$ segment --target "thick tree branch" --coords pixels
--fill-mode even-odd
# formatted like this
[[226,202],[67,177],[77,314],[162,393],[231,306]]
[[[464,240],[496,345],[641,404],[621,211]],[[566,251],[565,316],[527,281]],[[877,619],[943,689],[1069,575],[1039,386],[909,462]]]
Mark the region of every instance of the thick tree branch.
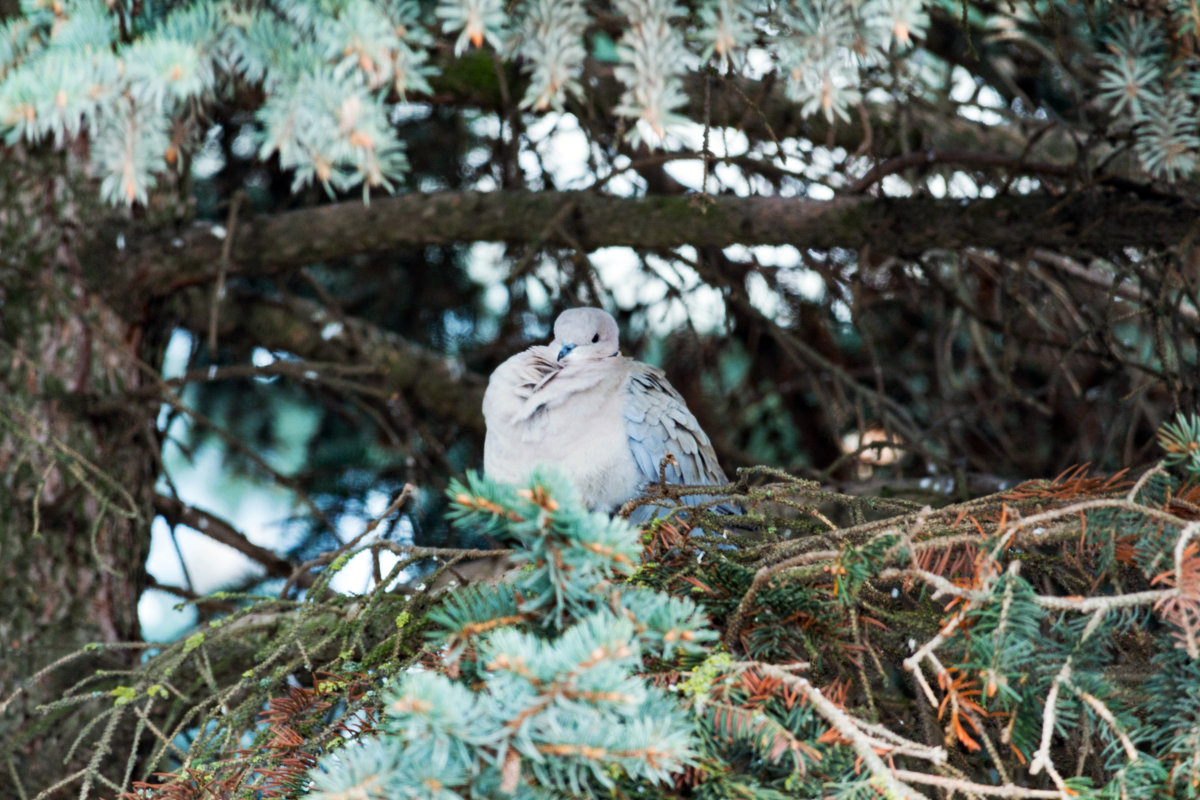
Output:
[[[484,241],[529,242],[594,249],[606,246],[664,247],[792,244],[802,249],[869,248],[876,252],[911,257],[931,249],[972,247],[1019,253],[1033,247],[1067,253],[1117,253],[1128,247],[1162,247],[1187,239],[1200,217],[1193,203],[1175,199],[1145,198],[1098,189],[1064,196],[1009,196],[970,200],[951,199],[839,197],[829,201],[776,197],[663,197],[627,198],[577,192],[518,192],[409,194],[375,200],[369,205],[349,202],[246,220],[236,232],[229,275],[260,275],[296,269],[311,263],[400,248]],[[134,287],[113,285],[111,275],[137,275],[139,291],[162,296],[216,277],[223,243],[206,224],[167,238],[151,237],[119,250],[112,241],[97,242],[91,253],[102,293],[124,295]],[[546,226],[567,207],[560,225]]]
[[[1008,127],[983,124],[946,110],[949,100],[932,101],[910,96],[905,103],[864,101],[862,109],[867,125],[827,119],[821,114],[805,115],[797,103],[785,95],[785,82],[776,72],[757,79],[699,71],[682,75],[682,88],[688,99],[686,107],[698,111],[708,106],[710,125],[740,130],[753,141],[766,142],[795,138],[855,153],[867,143],[872,154],[885,158],[899,156],[913,148],[978,148],[1008,152],[1016,159],[1024,152],[1025,135]],[[489,50],[477,50],[455,57],[449,49],[438,53],[430,83],[435,93],[428,96],[414,95],[412,100],[457,108],[474,107],[486,113],[504,114],[506,107]],[[567,109],[598,137],[612,141],[620,137],[618,119],[605,110],[618,106],[625,87],[614,75],[614,62],[586,59],[584,83],[589,87],[587,103],[567,103]],[[962,64],[994,85],[1002,95],[1011,98],[1009,76],[999,74],[967,53],[971,44],[952,17],[941,15],[942,24],[934,23],[939,35],[928,38],[925,47],[951,63]],[[1072,137],[1064,130],[1041,138],[1036,149],[1038,158],[1073,159],[1077,154]],[[510,62],[503,65],[511,96],[522,96],[528,84],[527,75]],[[613,17],[610,34],[619,39],[626,23],[623,18]]]
[[878,183],[885,177],[915,167],[929,167],[937,165],[953,165],[968,168],[999,168],[1011,171],[1015,174],[1049,175],[1066,178],[1079,175],[1079,169],[1073,165],[1032,162],[1003,153],[949,150],[940,151],[924,149],[890,159],[873,167],[860,179],[850,187],[849,193],[859,193]]
[[[229,298],[231,308],[221,315],[219,334],[222,338],[240,337],[268,349],[285,351],[319,362],[355,365],[367,373],[358,376],[360,383],[370,382],[384,397],[395,395],[439,419],[463,428],[473,435],[483,434],[483,421],[479,410],[486,381],[482,376],[457,367],[442,356],[357,317],[344,317],[334,322],[321,305],[295,297],[273,300],[253,293],[233,294]],[[181,292],[171,309],[183,326],[199,331],[206,322],[208,297],[200,291]]]
[[270,550],[254,544],[243,534],[226,521],[206,511],[185,504],[179,500],[158,493],[154,498],[155,511],[165,517],[170,524],[184,524],[227,546],[231,547],[264,567],[268,575],[275,577],[290,577],[295,566]]

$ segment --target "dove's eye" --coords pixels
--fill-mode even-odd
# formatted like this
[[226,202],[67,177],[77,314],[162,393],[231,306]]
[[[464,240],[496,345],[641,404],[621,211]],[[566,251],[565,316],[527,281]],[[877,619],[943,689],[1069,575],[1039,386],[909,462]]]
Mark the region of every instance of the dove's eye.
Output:
[[591,343],[597,343],[599,339],[599,335],[597,332],[593,337],[591,341],[593,342]]

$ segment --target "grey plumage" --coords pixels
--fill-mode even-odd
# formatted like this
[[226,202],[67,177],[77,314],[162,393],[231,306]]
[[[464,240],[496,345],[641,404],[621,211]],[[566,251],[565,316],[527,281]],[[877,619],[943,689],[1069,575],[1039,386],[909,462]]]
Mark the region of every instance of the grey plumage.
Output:
[[[538,462],[558,466],[573,480],[589,507],[611,513],[659,478],[661,459],[673,454],[676,463],[666,465],[664,475],[669,483],[696,484],[722,484],[727,482],[708,437],[660,369],[620,356],[616,321],[602,309],[583,308],[564,311],[555,322],[554,339],[549,345],[533,346],[502,363],[492,375],[482,404],[487,430],[484,451],[484,473],[497,480],[512,482],[523,480]],[[643,522],[663,509],[644,505],[631,513],[631,521]],[[683,499],[689,505],[708,501],[708,496],[694,496]]]

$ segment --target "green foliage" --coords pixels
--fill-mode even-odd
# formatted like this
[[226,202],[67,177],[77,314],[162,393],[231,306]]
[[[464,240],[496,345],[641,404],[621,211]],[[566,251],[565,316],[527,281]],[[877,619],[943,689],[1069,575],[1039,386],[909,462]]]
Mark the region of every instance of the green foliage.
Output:
[[562,112],[566,97],[579,98],[583,97],[583,87],[580,79],[587,54],[583,44],[585,32],[591,21],[581,0],[532,0],[528,4],[520,34],[514,37],[509,46],[513,54],[524,61],[524,69],[529,73],[530,84],[521,105],[541,112],[550,107]]
[[703,62],[716,61],[719,69],[726,70],[732,66],[735,54],[742,55],[754,39],[753,17],[749,8],[736,0],[710,0],[700,7],[698,15],[701,26],[695,36],[698,43],[702,44],[701,58]]
[[[1094,479],[1080,469],[976,500],[778,540],[761,530],[720,540],[659,523],[643,532],[582,508],[574,489],[553,472],[538,472],[519,488],[471,475],[449,489],[456,526],[487,530],[515,546],[508,556],[519,567],[495,584],[400,596],[383,588],[345,603],[327,593],[328,580],[358,545],[328,555],[302,602],[240,598],[246,605],[124,673],[93,676],[47,709],[52,714],[99,703],[98,719],[112,726],[135,712],[155,721],[159,759],[185,734],[195,737],[172,779],[140,785],[130,797],[194,800],[216,793],[313,798],[646,796],[741,797],[868,797],[879,791],[918,798],[926,781],[949,781],[965,793],[1052,791],[1082,798],[1193,797],[1200,766],[1200,613],[1194,486],[1163,463],[1131,482],[1122,475]],[[749,521],[773,502],[800,509],[812,485],[792,480],[748,487]],[[1172,454],[1200,447],[1197,419],[1183,416],[1162,436]],[[307,669],[314,688],[278,687]]]
[[1166,454],[1164,461],[1167,466],[1181,466],[1191,479],[1200,481],[1200,415],[1186,415],[1180,412],[1175,421],[1164,424],[1160,431],[1159,441]]
[[[178,168],[200,137],[195,109],[219,106],[250,87],[262,90],[263,100],[256,113],[259,158],[279,157],[280,166],[294,174],[293,190],[317,181],[331,191],[396,187],[409,168],[391,117],[413,93],[430,94],[430,54],[442,36],[452,37],[455,56],[485,45],[519,60],[530,77],[521,105],[535,110],[562,109],[568,98],[581,98],[586,33],[592,21],[585,3],[532,0],[511,10],[498,0],[440,0],[432,20],[413,1],[290,0],[276,7],[212,0],[155,8],[130,16],[121,5],[84,0],[49,3],[25,0],[21,14],[0,28],[0,127],[9,142],[92,137],[91,162],[105,198],[114,203],[145,203],[161,174]],[[626,89],[615,111],[630,120],[629,137],[658,143],[687,118],[679,112],[686,100],[680,80],[695,52],[700,63],[739,68],[761,32],[779,30],[771,55],[788,74],[788,92],[805,113],[845,118],[863,94],[864,74],[882,59],[907,48],[929,23],[921,5],[911,0],[829,1],[773,6],[742,2],[708,2],[693,13],[669,0],[624,0],[615,4],[626,29],[619,39],[617,76]]]
[[997,579],[990,601],[976,605],[969,613],[971,629],[980,633],[967,640],[962,663],[963,667],[984,677],[985,696],[989,698],[985,704],[989,708],[1009,709],[1015,704],[1028,699],[1030,692],[1024,680],[1013,685],[1007,676],[1029,674],[1037,668],[1041,654],[1037,645],[1043,622],[1042,609],[1037,604],[1034,590],[1027,581],[1018,575],[1004,574]]
[[486,41],[495,48],[500,49],[507,21],[503,0],[442,0],[438,5],[436,15],[443,20],[442,28],[445,33],[459,33],[454,45],[455,55],[460,55],[471,45],[479,47]]
[[[690,717],[663,694],[636,702],[653,704],[686,741],[698,796],[868,796],[885,775],[862,776],[840,732],[856,727],[876,749],[901,740],[870,726],[858,715],[898,700],[888,681],[870,681],[842,636],[862,636],[860,615],[880,613],[866,598],[878,595],[880,577],[904,574],[955,599],[943,609],[910,599],[940,619],[905,667],[923,683],[927,669],[946,736],[965,758],[1000,759],[998,768],[1049,775],[1049,785],[1082,797],[1156,796],[1184,792],[1200,760],[1196,658],[1188,655],[1186,635],[1153,636],[1163,624],[1187,631],[1192,588],[1174,602],[1171,593],[1145,593],[1155,575],[1176,559],[1176,568],[1189,575],[1194,554],[1178,563],[1184,520],[1164,526],[1158,507],[1169,507],[1182,485],[1163,471],[1147,473],[1127,499],[1097,500],[1081,515],[1069,509],[1126,489],[1120,478],[1088,479],[1078,471],[1044,486],[1024,488],[1005,497],[996,517],[994,535],[984,535],[956,562],[949,551],[932,567],[924,553],[935,540],[913,541],[887,527],[830,557],[821,573],[798,566],[789,580],[763,584],[761,570],[752,583],[736,564],[737,552],[719,551],[692,563],[660,529],[646,540],[665,548],[637,575],[653,584],[682,567],[695,577],[690,584],[725,625],[742,613],[749,629],[742,641],[756,659],[779,658],[796,645],[766,634],[798,619],[821,618],[834,638],[821,645],[819,675],[847,673],[855,700],[835,680],[823,690],[836,706],[818,711],[809,679],[738,661],[704,643],[712,639],[691,603],[673,600],[659,590],[620,588],[620,576],[629,572],[621,558],[602,563],[601,572],[588,573],[587,560],[610,553],[614,540],[605,517],[570,511],[570,488],[538,474],[527,488],[500,487],[474,476],[454,488],[459,524],[485,525],[522,543],[515,560],[531,564],[512,584],[465,591],[434,615],[446,628],[434,640],[452,645],[446,656],[460,680],[426,673],[403,677],[389,700],[392,713],[401,712],[401,728],[388,728],[419,759],[448,764],[448,772],[486,793],[501,782],[507,746],[522,754],[522,776],[532,775],[538,788],[592,794],[613,785],[597,760],[558,761],[547,752],[611,752],[614,740],[582,732],[623,723],[596,719],[597,710],[582,702],[556,704],[568,694],[564,681],[587,673],[604,695],[638,693],[630,673],[650,655],[670,661],[668,642],[684,640],[690,653],[708,657],[677,684]],[[1038,588],[1049,575],[1039,565],[1048,553],[1045,528],[1023,529],[1008,510],[1033,500],[1066,499],[1047,516],[1074,520],[1092,553],[1131,531],[1158,529],[1144,548],[1113,547],[1111,560],[1096,559],[1089,580],[1110,582],[1092,601],[1061,597]],[[534,718],[562,707],[585,721],[575,726],[565,721],[530,726],[579,736],[569,747],[520,738],[504,720]],[[1086,775],[1070,777],[1049,746],[1080,731],[1093,742],[1095,767]],[[1125,640],[1152,641],[1156,675],[1144,692],[1121,673]],[[1195,419],[1183,418],[1163,435],[1170,451],[1190,452]],[[662,781],[667,773],[642,773],[622,762],[624,777]],[[585,592],[550,586],[590,573]],[[937,530],[927,508],[910,530]],[[579,665],[606,662],[604,681]],[[571,546],[571,527],[595,531]],[[523,553],[536,540],[536,530],[544,531],[537,555]],[[470,680],[481,690],[468,692],[460,681]],[[647,747],[650,739],[621,738]]]
[[[520,106],[538,111],[559,110],[585,94],[582,79],[594,9],[580,0],[559,3],[533,0],[511,7],[498,0],[439,0],[432,16],[408,0],[291,0],[276,7],[207,0],[127,16],[119,5],[90,0],[49,3],[24,0],[22,14],[0,27],[0,126],[9,141],[92,137],[91,160],[104,196],[112,202],[145,202],[158,177],[180,164],[180,151],[195,147],[194,109],[219,105],[250,85],[264,92],[257,118],[260,158],[278,156],[281,167],[294,173],[295,189],[317,181],[331,191],[397,187],[409,168],[390,117],[414,94],[428,94],[440,68],[429,57],[441,41],[451,41],[455,57],[484,46],[518,62],[529,77]],[[616,76],[625,89],[614,112],[630,121],[630,140],[673,147],[667,136],[690,119],[682,80],[687,70],[712,64],[724,72],[748,71],[748,54],[755,50],[785,76],[787,95],[803,115],[845,121],[873,87],[888,91],[932,79],[906,63],[931,26],[929,9],[918,0],[820,0],[775,4],[730,0],[709,0],[693,10],[669,0],[620,0]],[[1200,143],[1197,115],[1200,81],[1182,48],[1167,47],[1168,34],[1195,26],[1194,6],[1175,1],[1155,15],[1114,16],[1095,57],[1100,69],[1093,91],[1120,127],[1131,133],[1139,163],[1154,176],[1175,179],[1195,172]]]
[[7,22],[0,52],[0,125],[9,141],[74,138],[86,127],[93,139],[91,158],[105,197],[112,202],[146,202],[159,174],[176,166],[191,136],[177,124],[193,116],[192,109],[227,98],[247,83],[261,85],[267,97],[258,114],[263,159],[277,153],[284,168],[294,170],[297,188],[314,180],[339,191],[356,185],[388,187],[407,167],[383,100],[391,91],[401,98],[409,89],[426,90],[422,31],[400,37],[415,22],[416,6],[410,3],[291,3],[278,15],[257,7],[245,11],[235,3],[203,2],[152,10],[125,22],[133,28],[127,39],[116,36],[122,9],[89,0],[57,4],[25,3],[23,17]]
[[614,584],[614,579],[630,572],[638,550],[638,532],[622,521],[585,510],[573,487],[555,472],[537,472],[521,490],[476,476],[451,487],[456,525],[481,525],[517,545],[512,560],[529,565],[508,585],[467,589],[430,616],[439,626],[433,640],[451,645],[445,656],[456,674],[480,678],[469,687],[449,676],[416,670],[400,675],[386,693],[381,735],[326,755],[314,777],[314,798],[425,796],[554,796],[588,794],[614,787],[616,777],[662,785],[696,758],[689,717],[674,700],[636,675],[644,658],[671,659],[680,651],[696,652],[715,637],[692,601]]
[[1200,153],[1200,137],[1197,125],[1197,102],[1200,98],[1200,87],[1194,61],[1184,60],[1170,53],[1165,43],[1164,30],[1194,22],[1194,8],[1187,9],[1176,3],[1174,14],[1165,19],[1147,17],[1139,13],[1117,21],[1106,38],[1109,51],[1105,56],[1099,83],[1101,99],[1107,102],[1111,113],[1118,122],[1131,128],[1138,158],[1144,168],[1155,176],[1173,180],[1194,173]]
[[548,610],[545,621],[560,629],[572,619],[579,619],[597,606],[596,586],[632,572],[641,547],[625,521],[585,510],[571,484],[555,474],[538,474],[544,482],[519,490],[469,473],[467,486],[454,481],[447,493],[459,504],[450,514],[457,526],[477,525],[488,533],[514,539],[519,545],[513,556],[515,562],[533,567],[519,574],[513,587],[524,597],[523,606],[532,612]]
[[627,88],[615,110],[617,114],[635,120],[630,135],[634,144],[643,140],[656,144],[664,140],[668,127],[674,127],[685,119],[676,112],[686,101],[680,78],[683,58],[686,54],[683,37],[677,22],[685,10],[670,0],[617,0],[617,8],[629,21],[630,25],[618,43],[618,53],[622,62],[615,74]]

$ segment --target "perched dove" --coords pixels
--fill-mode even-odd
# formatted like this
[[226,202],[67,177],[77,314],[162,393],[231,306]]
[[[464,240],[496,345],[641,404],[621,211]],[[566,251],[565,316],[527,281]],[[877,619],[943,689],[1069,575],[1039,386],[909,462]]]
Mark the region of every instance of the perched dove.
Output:
[[[534,346],[508,359],[492,373],[482,404],[487,430],[484,447],[484,472],[491,478],[507,482],[521,482],[538,462],[559,467],[572,479],[590,509],[613,512],[660,478],[660,462],[671,455],[664,474],[668,483],[694,484],[723,484],[727,482],[707,435],[661,370],[620,355],[616,321],[607,312],[594,307],[565,310],[555,321],[553,342]],[[663,510],[656,506],[641,506],[631,514],[631,521],[643,522]],[[705,496],[683,498],[692,505],[709,500]]]

